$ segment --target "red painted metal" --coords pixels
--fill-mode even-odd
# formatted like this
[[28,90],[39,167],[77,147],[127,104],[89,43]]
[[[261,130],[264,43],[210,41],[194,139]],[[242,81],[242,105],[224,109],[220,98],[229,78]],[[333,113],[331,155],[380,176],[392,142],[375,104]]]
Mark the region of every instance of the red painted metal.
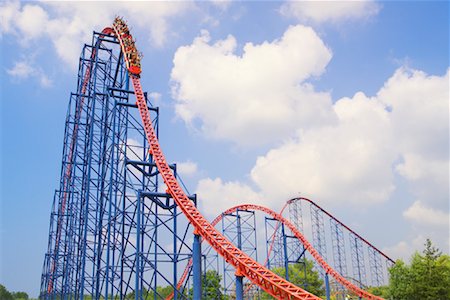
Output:
[[[210,224],[197,209],[184,192],[177,181],[164,156],[152,124],[149,111],[146,103],[139,76],[141,72],[140,59],[131,34],[129,33],[128,28],[120,18],[116,18],[112,28],[105,28],[102,33],[115,35],[119,42],[125,58],[126,65],[130,75],[135,93],[136,103],[140,114],[147,139],[150,145],[150,152],[167,187],[167,192],[171,194],[178,206],[193,226],[195,231],[214,248],[216,252],[220,255],[240,273],[269,294],[279,299],[312,299],[319,300],[320,298],[298,287],[272,272],[237,248]],[[330,267],[296,228],[279,214],[267,208],[256,205],[242,205],[229,209],[224,213],[228,213],[238,209],[251,209],[265,212],[289,227],[296,237],[302,241],[306,248],[325,270],[329,274],[342,284],[346,286],[360,296],[369,299],[382,299],[360,289],[349,282]],[[91,75],[90,64],[85,73],[82,89],[84,94]],[[69,150],[69,158],[72,158],[76,137],[74,133]],[[71,175],[71,166],[66,171],[66,185]],[[51,277],[48,287],[48,293],[53,291],[53,281]],[[62,210],[65,210],[67,194],[63,197]],[[80,113],[84,100],[83,96],[79,106]],[[51,275],[56,267],[54,260]],[[60,239],[57,235],[56,248]],[[92,58],[97,54],[93,49]],[[58,227],[62,226],[58,220]],[[73,129],[77,132],[77,127]]]
[[[197,233],[213,247],[215,251],[225,259],[225,261],[232,265],[251,281],[259,286],[265,291],[271,295],[279,299],[313,299],[318,300],[320,298],[298,287],[272,272],[251,258],[242,251],[236,247],[211,225],[197,209],[193,203],[184,192],[177,181],[164,156],[152,124],[149,111],[146,103],[139,76],[129,70],[135,94],[136,102],[141,118],[146,136],[150,146],[150,152],[167,188],[167,192],[170,193],[178,206],[193,226]],[[132,65],[129,59],[128,51],[133,51],[124,46],[124,42],[122,38],[124,33],[120,31],[120,27],[114,24],[113,28],[124,52],[128,68]],[[131,34],[128,35],[132,38]]]
[[[176,203],[192,225],[198,234],[212,246],[216,252],[224,258],[226,262],[234,266],[243,275],[256,284],[269,294],[279,299],[320,299],[320,298],[304,290],[272,272],[251,258],[235,246],[213,227],[198,210],[183,191],[168,164],[162,151],[151,121],[150,115],[142,89],[139,76],[134,74],[130,70],[130,75],[135,93],[136,102],[143,125],[146,136],[150,146],[150,152],[162,177],[164,182],[167,186],[167,192],[170,193]],[[294,226],[280,215],[269,209],[261,206],[253,205],[240,207],[244,209],[258,209],[264,211],[276,219],[285,223],[291,230],[297,238],[301,240],[305,247],[322,266],[326,272],[360,296],[369,299],[382,299],[371,294],[355,286],[344,278],[329,266],[312,246]],[[126,50],[122,38],[122,34],[118,26],[113,25],[114,30],[123,50]],[[127,51],[124,56],[128,59]]]
[[293,202],[294,201],[306,201],[310,203],[315,206],[328,216],[333,219],[338,223],[364,242],[369,246],[373,248],[384,257],[392,263],[394,264],[396,262],[388,256],[365,239],[351,229],[331,214],[321,207],[318,204],[311,200],[307,198],[301,197],[297,198],[295,198],[288,200],[287,204],[289,204]]
[[[300,240],[306,249],[328,274],[332,276],[337,281],[354,293],[359,296],[367,299],[382,300],[383,298],[373,295],[355,285],[342,276],[329,265],[325,261],[320,255],[306,239],[300,231],[287,219],[282,216],[282,212],[291,201],[290,199],[283,207],[279,214],[265,206],[250,204],[243,204],[232,207],[228,209],[214,219],[210,224],[214,226],[220,222],[224,215],[231,214],[239,210],[247,210],[260,211],[265,213],[278,221],[277,226],[282,223],[290,229],[296,238]],[[191,264],[192,266],[192,260],[190,260],[187,265],[181,278],[176,287],[179,289],[187,278]],[[171,300],[173,297],[173,293],[166,298],[166,300]],[[267,265],[267,258],[265,263]]]

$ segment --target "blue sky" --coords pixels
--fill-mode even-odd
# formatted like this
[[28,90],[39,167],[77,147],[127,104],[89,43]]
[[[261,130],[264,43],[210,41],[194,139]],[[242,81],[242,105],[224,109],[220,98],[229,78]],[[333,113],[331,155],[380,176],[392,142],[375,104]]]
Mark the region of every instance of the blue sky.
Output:
[[99,31],[110,24],[115,15],[122,15],[131,26],[139,48],[144,54],[142,84],[161,108],[161,143],[168,160],[179,163],[182,176],[190,191],[198,193],[201,199],[218,205],[199,207],[210,220],[221,210],[237,203],[256,202],[278,210],[288,198],[302,195],[315,200],[377,246],[395,258],[406,258],[429,237],[445,252],[449,252],[449,106],[449,2],[320,2],[200,2],[136,3],[129,5],[119,2],[86,3],[60,2],[7,2],[0,3],[1,65],[1,131],[1,247],[0,282],[12,290],[24,290],[37,297],[43,259],[46,249],[50,208],[54,191],[59,181],[64,121],[70,92],[76,88],[76,66],[82,45],[91,41],[92,30]]

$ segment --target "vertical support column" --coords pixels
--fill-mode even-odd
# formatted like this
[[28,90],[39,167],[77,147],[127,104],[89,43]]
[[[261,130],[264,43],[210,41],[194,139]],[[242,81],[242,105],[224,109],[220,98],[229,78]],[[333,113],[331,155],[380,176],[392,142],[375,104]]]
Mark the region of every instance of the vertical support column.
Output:
[[140,288],[141,277],[140,256],[141,233],[141,191],[139,191],[137,197],[136,203],[137,207],[136,230],[136,254],[135,261],[136,259],[135,285],[135,300],[140,300],[142,291]]
[[201,238],[199,234],[198,235],[196,230],[194,230],[193,254],[193,300],[201,300],[202,298],[202,286],[201,255]]
[[[236,288],[236,300],[243,300],[243,276],[241,275],[239,270],[236,270],[235,282]],[[242,250],[242,237],[241,222],[241,218],[239,214],[239,211],[237,211],[237,219],[236,217],[237,225],[237,247]]]
[[[178,282],[177,277],[178,270],[177,269],[178,256],[177,251],[178,253],[177,244],[177,214],[177,206],[175,205],[173,209],[173,217],[174,215],[173,222],[173,280],[172,278],[173,282],[174,283]],[[178,292],[177,288],[174,288],[174,295],[173,299],[176,300],[178,299]],[[177,177],[177,167],[175,163],[174,165],[174,175],[176,179]],[[147,101],[147,93],[145,93],[145,97]]]
[[267,264],[267,268],[269,269],[271,268],[270,261],[269,253],[270,245],[270,239],[268,238],[267,221],[267,217],[265,217],[265,223],[264,221],[265,228],[266,246]]
[[243,300],[243,276],[239,276],[239,272],[236,272],[236,300]]
[[329,300],[330,300],[330,292],[329,277],[327,272],[325,275],[325,283],[326,295],[326,299]]
[[283,243],[284,260],[285,276],[286,280],[289,281],[289,260],[287,246],[287,238],[285,232],[285,227],[283,223],[281,224]]

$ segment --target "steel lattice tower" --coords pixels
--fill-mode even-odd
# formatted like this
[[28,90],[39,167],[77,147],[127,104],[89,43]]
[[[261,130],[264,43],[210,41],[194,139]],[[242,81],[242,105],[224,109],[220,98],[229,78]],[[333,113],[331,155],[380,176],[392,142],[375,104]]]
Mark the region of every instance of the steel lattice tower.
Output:
[[[219,275],[220,260],[223,266],[224,294],[233,294],[233,278],[236,300],[259,297],[259,288],[279,299],[299,299],[318,300],[318,297],[289,282],[288,263],[298,263],[308,250],[320,270],[326,270],[327,299],[329,295],[328,274],[357,295],[373,299],[377,298],[353,284],[336,271],[324,260],[327,249],[323,216],[332,218],[331,231],[335,232],[333,248],[342,250],[334,263],[345,264],[344,244],[341,240],[344,228],[349,232],[354,274],[359,283],[365,281],[364,248],[369,247],[371,278],[376,284],[382,281],[382,258],[392,260],[313,202],[306,199],[291,199],[293,223],[267,207],[245,204],[230,208],[210,223],[197,209],[195,195],[190,196],[178,178],[176,165],[167,163],[158,139],[159,123],[159,109],[153,106],[142,89],[140,56],[128,27],[121,18],[116,17],[111,27],[107,27],[100,33],[94,32],[91,44],[84,46],[80,57],[76,92],[71,94],[66,120],[59,188],[55,192],[50,219],[49,240],[42,273],[40,299],[189,299],[193,296],[197,300],[221,294],[220,288],[202,291],[202,275],[206,278],[206,271],[212,269]],[[268,265],[285,267],[285,278],[276,275],[257,261],[257,245],[255,211],[266,213],[266,246],[273,245],[273,253],[268,255]],[[304,219],[299,205],[294,209],[297,200],[305,200],[311,203],[312,245],[299,230]],[[210,247],[202,253],[201,240],[207,241]],[[214,227],[222,220],[222,233]]]
[[[149,147],[132,94],[128,72],[116,37],[95,32],[91,45],[84,45],[79,64],[77,91],[71,94],[66,118],[60,186],[55,195],[51,214],[48,249],[44,263],[41,282],[41,299],[82,299],[87,296],[95,299],[111,297],[121,299],[132,294],[135,299],[151,295],[147,299],[158,299],[157,286],[171,285],[178,280],[178,263],[190,257],[192,250],[184,241],[189,227],[184,217],[179,218],[180,213],[170,196],[160,186],[160,176],[149,152]],[[159,110],[146,99],[154,127],[157,132]],[[176,176],[176,165],[171,166]],[[183,295],[173,295],[180,300]],[[164,248],[160,245],[171,245]]]

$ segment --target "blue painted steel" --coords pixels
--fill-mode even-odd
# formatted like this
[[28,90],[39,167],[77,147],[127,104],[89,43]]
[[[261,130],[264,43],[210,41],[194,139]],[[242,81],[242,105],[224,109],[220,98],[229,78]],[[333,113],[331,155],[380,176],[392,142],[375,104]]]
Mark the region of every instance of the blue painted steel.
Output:
[[[142,299],[144,290],[154,293],[144,298],[161,299],[156,287],[170,285],[175,286],[178,274],[178,264],[192,256],[192,245],[185,242],[192,230],[172,199],[159,186],[158,172],[149,151],[149,147],[134,100],[130,97],[134,92],[130,89],[129,78],[117,40],[113,37],[94,33],[92,43],[83,47],[79,63],[77,91],[71,94],[66,118],[60,183],[53,202],[50,220],[48,249],[44,259],[40,299],[82,299],[88,296],[94,299],[113,299],[123,297]],[[147,100],[150,109],[153,125],[159,133],[159,110]],[[176,291],[174,296],[180,299],[187,299],[187,294]],[[90,76],[86,77],[86,71],[90,69]],[[171,244],[170,249],[164,247]]]
[[[222,215],[222,231],[225,237],[226,237],[249,256],[257,260],[257,248],[256,225],[255,211],[240,210],[238,209],[235,213]],[[247,287],[252,283],[246,278],[239,278],[235,275],[236,270],[224,261],[223,270],[223,284],[224,294],[237,297],[238,292],[237,285],[241,283],[237,281],[243,280],[242,284]],[[259,294],[260,292],[258,288],[253,286],[252,288],[246,290],[244,296],[248,299],[259,299]]]
[[285,259],[284,244],[283,239],[284,239],[281,228],[281,224],[277,220],[270,217],[265,217],[266,236],[267,254],[268,259],[267,264],[270,269],[275,268],[285,268]]
[[[345,240],[344,235],[343,226],[334,219],[330,218],[330,230],[332,242],[332,251],[333,255],[334,269],[342,275],[342,276],[347,277],[347,267],[345,247]],[[343,299],[346,289],[342,284],[336,283],[335,287],[336,293],[336,299]]]
[[142,289],[140,288],[141,280],[141,274],[140,270],[141,270],[140,264],[141,248],[141,230],[142,232],[141,225],[141,191],[138,191],[138,195],[136,200],[137,202],[137,213],[136,236],[136,255],[135,253],[136,268],[135,277],[136,275],[135,282],[135,300],[140,300],[142,297]]
[[329,300],[330,300],[330,290],[329,277],[327,272],[325,275],[325,283],[326,299]]
[[285,227],[284,224],[281,224],[281,229],[283,245],[284,259],[285,278],[289,281],[289,258],[287,246],[287,239],[285,231]]
[[201,300],[202,296],[202,282],[201,259],[201,239],[200,235],[198,235],[194,234],[193,251],[192,258],[193,256],[193,299],[196,300]]
[[380,286],[384,284],[385,284],[384,279],[383,269],[381,259],[381,255],[374,249],[370,247],[368,249],[369,259],[370,269],[372,281],[372,285],[375,286]]
[[236,276],[236,300],[243,300],[244,298],[243,280],[244,277],[242,276]]
[[[242,300],[243,298],[243,277],[241,276],[236,275],[235,278],[236,292],[235,290],[236,299],[238,300]],[[236,219],[237,239],[237,247],[242,250],[242,234],[241,221],[241,217],[239,214],[239,210]]]
[[353,276],[357,284],[362,288],[364,288],[366,284],[366,275],[364,258],[363,249],[363,244],[362,240],[358,237],[351,233],[349,234],[350,239],[351,253],[352,258]]
[[[322,258],[326,260],[326,244],[324,224],[322,211],[317,207],[311,204],[310,206],[311,220],[312,232],[313,242],[313,246],[322,257]],[[317,269],[322,276],[325,277],[325,273],[323,269],[316,264]]]

